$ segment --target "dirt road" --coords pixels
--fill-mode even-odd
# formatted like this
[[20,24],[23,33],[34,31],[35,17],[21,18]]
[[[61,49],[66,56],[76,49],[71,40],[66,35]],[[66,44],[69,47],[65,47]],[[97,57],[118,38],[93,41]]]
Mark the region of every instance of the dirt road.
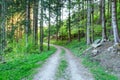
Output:
[[[65,60],[66,60],[68,64],[68,67],[69,77],[70,75],[69,80],[94,80],[93,76],[92,75],[87,68],[84,67],[81,63],[80,59],[76,58],[78,57],[73,56],[72,52],[70,50],[60,46],[58,46],[52,45],[57,48],[57,50],[54,55],[51,56],[42,67],[43,68],[38,69],[38,73],[34,75],[34,76],[33,80],[55,80],[56,75],[55,75],[56,73],[61,60],[61,56],[60,55],[62,52],[63,49],[65,52],[65,56],[64,54]],[[65,74],[64,76],[66,76]],[[64,78],[63,80],[65,80]]]

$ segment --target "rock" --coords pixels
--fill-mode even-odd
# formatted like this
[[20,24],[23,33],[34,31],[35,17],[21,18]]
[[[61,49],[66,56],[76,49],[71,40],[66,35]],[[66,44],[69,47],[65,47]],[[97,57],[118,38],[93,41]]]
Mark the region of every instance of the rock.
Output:
[[95,55],[99,54],[99,51],[96,49],[95,48],[92,52],[93,56],[97,56]]
[[113,46],[110,47],[106,50],[110,52],[111,50],[112,52],[113,47]]
[[107,69],[105,72],[108,73]]
[[118,52],[118,55],[120,55],[120,52]]
[[101,39],[96,39],[98,40],[95,40],[93,44],[99,44],[101,41]]
[[102,45],[102,43],[94,44],[94,42],[91,46],[95,48],[96,48]]
[[93,44],[91,46],[94,48],[96,48],[102,45],[101,40],[102,39],[98,39],[96,40],[95,40]]
[[107,49],[107,50],[112,53],[114,53],[114,54],[118,52],[117,48],[116,48],[113,46],[112,46]]
[[120,50],[120,43],[116,44],[114,46],[119,52]]

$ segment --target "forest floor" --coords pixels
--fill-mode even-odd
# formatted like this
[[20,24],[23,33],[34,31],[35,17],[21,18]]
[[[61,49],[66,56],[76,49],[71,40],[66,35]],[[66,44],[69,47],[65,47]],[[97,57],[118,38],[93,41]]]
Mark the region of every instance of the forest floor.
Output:
[[117,76],[119,79],[120,77],[120,47],[119,45],[117,50],[117,48],[113,46],[113,41],[106,41],[108,42],[103,42],[102,45],[96,48],[92,48],[84,52],[84,55],[86,55],[90,57],[92,61],[99,62],[99,64],[103,66],[105,68],[106,72],[111,72],[111,74],[113,74]]
[[87,68],[82,65],[81,60],[74,56],[73,56],[72,52],[68,49],[60,46],[55,46],[54,44],[54,47],[58,48],[57,49],[56,53],[50,57],[42,67],[42,68],[37,69],[37,72],[39,72],[35,74],[33,78],[33,80],[94,80],[93,76],[92,75]]

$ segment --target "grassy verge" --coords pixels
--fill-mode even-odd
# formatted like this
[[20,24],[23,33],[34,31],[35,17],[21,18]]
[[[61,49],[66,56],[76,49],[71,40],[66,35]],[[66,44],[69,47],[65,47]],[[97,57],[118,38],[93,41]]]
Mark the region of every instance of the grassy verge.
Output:
[[28,53],[30,54],[26,53],[27,54],[20,53],[22,54],[18,53],[10,53],[4,57],[7,59],[7,63],[1,64],[0,65],[0,80],[20,80],[24,78],[33,74],[34,72],[34,70],[33,69],[41,66],[49,56],[53,54],[56,50],[56,49],[52,47],[51,50],[52,51],[47,51],[47,50],[41,53],[35,52],[37,53],[33,52],[35,53]]
[[66,70],[68,66],[67,62],[64,57],[65,57],[65,51],[63,50],[61,54],[61,60],[60,64],[58,68],[58,70],[56,74],[56,80],[61,79],[59,78],[64,78],[65,76],[64,77],[65,71]]
[[[64,46],[68,48],[73,52],[75,56],[80,57],[82,60],[83,65],[87,67],[91,72],[95,78],[95,80],[118,80],[118,78],[116,76],[112,75],[108,72],[106,72],[106,71],[101,65],[100,66],[98,62],[94,62],[90,60],[90,57],[86,56],[82,56],[83,51],[89,47],[90,46],[87,46],[84,39],[82,39],[79,43],[77,40],[73,40],[71,43],[64,45],[66,43],[59,42],[61,41],[57,42],[58,43],[57,44]],[[55,41],[52,42],[55,43],[56,43]]]

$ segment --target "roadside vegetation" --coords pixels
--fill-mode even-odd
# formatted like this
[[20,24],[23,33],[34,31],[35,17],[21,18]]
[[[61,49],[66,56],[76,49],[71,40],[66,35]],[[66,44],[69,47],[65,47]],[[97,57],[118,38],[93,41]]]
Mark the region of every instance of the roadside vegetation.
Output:
[[[56,49],[50,46],[50,43],[54,44],[61,45],[64,47],[68,48],[73,52],[75,56],[81,58],[82,62],[93,74],[96,80],[117,80],[118,78],[112,74],[110,73],[116,69],[116,74],[117,72],[120,77],[120,65],[118,64],[116,62],[120,63],[120,55],[119,57],[120,51],[120,30],[120,0],[0,0],[0,80],[19,80],[29,76],[33,77],[32,76],[34,72],[35,74],[34,68],[41,67],[42,65],[46,60],[48,58],[56,51]],[[96,38],[100,40],[95,44],[99,45],[106,44],[104,43],[109,42],[109,49],[107,45],[107,47],[101,46],[107,50],[112,50],[109,52],[114,52],[115,50],[114,56],[110,57],[112,56],[106,55],[110,58],[117,59],[114,61],[110,63],[115,63],[117,64],[111,64],[113,65],[111,69],[111,71],[107,70],[109,66],[105,68],[104,67],[100,65],[100,61],[95,60],[91,59],[91,54],[87,54],[83,52],[90,47],[96,40]],[[59,69],[64,71],[67,66],[65,60],[62,60]],[[62,77],[62,72],[58,71],[58,77]],[[99,47],[98,45],[94,50],[99,51],[95,49]],[[46,45],[44,45],[44,42],[46,42]],[[105,53],[101,52],[99,53],[103,54]],[[112,69],[114,65],[115,69]]]
[[[5,59],[5,62],[2,64],[0,64],[0,80],[21,80],[25,78],[30,77],[32,78],[33,74],[36,72],[35,68],[41,67],[44,63],[48,57],[49,57],[57,50],[53,47],[52,46],[50,51],[49,51],[46,49],[42,52],[39,52],[38,47],[39,46],[33,46],[31,42],[29,42],[27,49],[24,48],[27,48],[23,46],[22,48],[20,45],[24,45],[24,43],[21,43],[22,41],[19,43],[15,43],[11,45],[14,46],[12,50],[12,51],[6,53],[6,55],[4,55]],[[47,47],[45,44],[44,47],[44,48],[48,48]],[[27,52],[25,51],[28,50]]]

